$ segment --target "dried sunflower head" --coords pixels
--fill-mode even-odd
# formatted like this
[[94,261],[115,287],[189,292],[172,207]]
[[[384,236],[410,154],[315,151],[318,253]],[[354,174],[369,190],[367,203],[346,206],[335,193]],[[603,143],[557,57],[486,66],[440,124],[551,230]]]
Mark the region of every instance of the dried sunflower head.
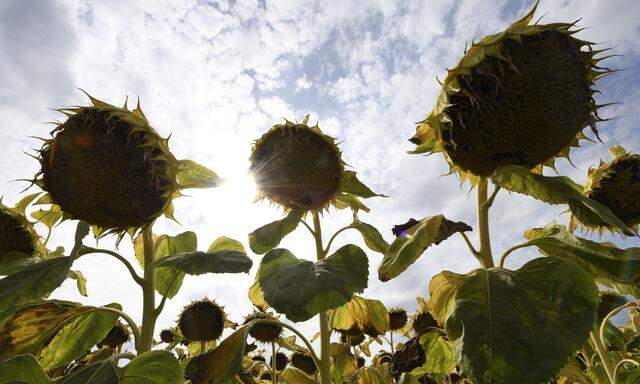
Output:
[[175,340],[175,334],[173,330],[169,329],[166,329],[161,331],[160,336],[161,341],[165,343],[173,343]]
[[408,319],[407,311],[402,308],[393,308],[389,311],[390,329],[392,331],[396,331],[401,329],[405,327],[407,323]]
[[97,345],[99,349],[103,346],[107,346],[110,348],[115,349],[122,345],[130,340],[130,332],[128,327],[121,322],[117,322],[111,329],[105,337]]
[[173,218],[172,200],[180,195],[180,190],[186,188],[200,188],[216,186],[220,181],[215,173],[189,160],[177,160],[169,150],[168,139],[162,138],[149,123],[139,105],[133,110],[128,110],[126,102],[122,109],[89,96],[92,104],[88,106],[60,109],[67,117],[66,121],[57,124],[50,139],[46,139],[39,153],[41,170],[33,181],[49,194],[46,200],[62,211],[65,219],[80,219],[94,226],[96,233],[112,232],[121,234],[132,229],[138,229],[151,223],[161,215]]
[[[271,343],[277,341],[281,334],[283,329],[282,326],[275,324],[263,323],[259,323],[253,325],[249,331],[249,335],[258,341],[265,343]],[[243,324],[247,324],[256,319],[277,320],[275,316],[265,312],[254,312],[254,313],[246,317]]]
[[345,166],[341,158],[341,153],[332,138],[322,133],[317,125],[311,127],[307,125],[307,118],[301,123],[288,122],[276,125],[255,142],[250,159],[250,170],[254,177],[260,194],[273,202],[290,209],[320,210],[326,207],[340,193],[341,179]]
[[626,304],[628,301],[624,296],[612,291],[604,291],[600,293],[600,298],[601,300],[598,306],[597,316],[598,322],[602,322],[604,319],[610,312],[619,307]]
[[317,369],[316,365],[312,357],[308,353],[298,352],[294,352],[291,357],[291,365],[296,368],[297,368],[310,375],[314,375],[316,373]]
[[344,333],[340,335],[340,339],[341,343],[346,344],[347,344],[347,340],[351,346],[356,346],[360,344],[365,341],[365,335],[364,333],[360,333],[352,335],[346,334],[344,334]]
[[206,298],[193,303],[184,308],[181,314],[178,322],[178,326],[183,336],[187,339],[193,341],[210,341],[217,340],[223,333],[226,317],[223,308]]
[[419,341],[419,336],[416,336],[405,343],[402,348],[396,351],[392,358],[391,371],[392,374],[397,380],[403,372],[410,372],[414,369],[423,365],[426,361],[425,352]]
[[[640,174],[640,155],[627,153],[621,146],[615,146],[609,149],[615,159],[607,163],[600,161],[598,168],[590,168],[588,172],[588,178],[583,191],[585,195],[608,208],[631,229],[636,230],[640,220]],[[608,225],[597,217],[593,217],[572,207],[572,227],[579,225],[587,229],[595,229],[601,233],[606,230],[613,232],[619,232],[618,230]]]
[[432,328],[438,327],[438,324],[429,311],[423,309],[419,311],[412,316],[411,323],[411,327],[417,336],[427,332]]
[[33,226],[18,209],[7,207],[0,202],[0,265],[4,264],[17,259],[32,257],[43,252],[44,248]]
[[419,147],[411,153],[424,153],[443,152],[454,172],[459,172],[463,181],[469,178],[474,185],[480,177],[488,177],[498,166],[519,165],[535,168],[544,165],[553,166],[556,156],[568,157],[570,146],[578,146],[578,140],[585,138],[581,131],[589,125],[596,134],[595,123],[602,120],[597,115],[598,106],[592,97],[595,92],[592,87],[598,79],[613,71],[597,65],[603,58],[595,57],[602,52],[591,49],[594,44],[574,38],[574,23],[529,24],[536,9],[537,3],[528,14],[502,32],[473,43],[456,66],[448,71],[435,107],[425,120],[419,123],[416,132],[411,141]]
[[[275,356],[275,364],[276,370],[280,371],[286,368],[286,367],[288,363],[288,357],[284,354],[280,352],[277,352]],[[273,362],[273,356],[271,356],[270,362],[270,366],[272,366]]]

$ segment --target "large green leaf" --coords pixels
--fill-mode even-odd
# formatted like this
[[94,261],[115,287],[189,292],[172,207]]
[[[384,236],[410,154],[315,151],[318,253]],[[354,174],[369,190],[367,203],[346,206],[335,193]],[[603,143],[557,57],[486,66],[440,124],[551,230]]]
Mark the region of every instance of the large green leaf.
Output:
[[[25,254],[18,252],[12,252],[11,255],[7,254],[3,255],[3,262],[0,266],[0,276],[5,276],[10,275],[19,271],[25,268],[25,267],[33,265],[43,261],[43,259],[36,257],[27,257],[21,256]],[[15,255],[15,259],[11,257]]]
[[443,338],[439,332],[427,332],[420,336],[419,341],[425,352],[425,363],[420,367],[413,370],[412,373],[417,376],[421,376],[426,374],[441,375],[449,374],[453,369],[455,365],[455,357],[450,343]]
[[280,220],[272,222],[257,229],[249,234],[249,244],[252,251],[257,254],[263,254],[277,247],[284,237],[295,230],[304,215],[305,211],[301,210],[293,210],[288,213],[286,217]]
[[347,170],[348,171],[344,171],[341,177],[341,185],[340,190],[341,192],[358,196],[365,198],[368,198],[378,196],[385,196],[374,192],[357,178],[356,172]]
[[364,241],[368,248],[376,252],[384,254],[388,249],[389,245],[384,239],[378,230],[373,226],[369,224],[356,220],[350,225],[355,229],[359,231],[362,236]]
[[103,361],[95,363],[72,372],[63,378],[58,384],[119,384],[120,382],[117,369],[118,369],[111,359],[108,359]]
[[[40,362],[43,367],[48,370],[67,364],[84,354],[104,338],[115,324],[118,318],[117,314],[93,309],[73,320],[71,324],[67,325],[59,331],[50,343],[44,348],[40,354]],[[119,304],[113,303],[105,307],[121,310],[122,308]]]
[[[154,243],[155,252],[154,259],[157,264],[160,260],[171,255],[186,252],[195,252],[197,249],[197,237],[195,233],[191,231],[187,231],[174,236],[163,235],[155,238]],[[184,276],[184,272],[176,270],[172,268],[165,267],[163,268],[156,268],[155,273],[156,291],[160,294],[172,298],[177,294],[182,284]],[[142,234],[135,239],[134,244],[135,254],[140,264],[144,269],[144,259]]]
[[53,380],[49,379],[46,373],[39,365],[34,356],[30,355],[20,355],[0,363],[0,384],[40,384],[53,383]]
[[598,300],[597,288],[591,276],[577,264],[569,260],[549,257],[534,259],[515,272],[497,268],[476,270],[468,274],[458,286],[448,312],[445,324],[447,334],[452,342],[459,363],[475,384],[510,384],[515,382],[523,384],[537,384],[547,381],[560,370],[570,356],[586,342],[589,332],[593,327]]
[[369,327],[374,329],[381,334],[385,334],[389,329],[389,315],[387,310],[383,303],[377,300],[368,299],[354,295],[350,301],[344,305],[336,309],[332,317],[333,321],[331,325],[334,329],[346,331],[351,329],[356,325],[360,330],[364,330]]
[[51,301],[19,307],[3,319],[3,326],[0,332],[0,361],[21,354],[30,354],[37,355],[51,338],[62,328],[68,324],[80,314],[84,313],[88,310],[76,303],[53,300]]
[[604,244],[577,237],[567,231],[566,227],[553,222],[542,228],[538,228],[527,231],[525,235],[529,241],[522,246],[535,246],[545,255],[565,258],[577,261],[580,265],[595,277],[611,285],[613,283],[634,284],[640,281],[640,248],[620,249],[612,245]]
[[274,249],[264,256],[259,269],[259,284],[263,291],[266,302],[277,311],[284,314],[292,321],[297,322],[307,320],[319,313],[342,305],[348,302],[354,293],[361,292],[366,288],[368,276],[368,260],[364,252],[358,247],[354,245],[345,245],[327,258],[314,263],[310,261],[298,259],[289,251],[285,249]]
[[10,306],[15,306],[35,300],[39,300],[46,296],[61,285],[67,277],[70,268],[74,259],[67,257],[58,258],[47,260],[28,266],[0,280],[0,311]]
[[384,282],[394,278],[404,271],[422,255],[427,248],[433,244],[438,244],[457,232],[471,231],[471,227],[461,222],[455,222],[447,220],[442,214],[430,217],[424,218],[405,231],[405,235],[397,237],[395,241],[388,247],[378,271],[378,276],[380,280]]
[[198,275],[206,273],[239,273],[243,272],[248,273],[252,267],[253,261],[247,256],[242,244],[235,240],[225,237],[219,237],[212,245],[207,252],[185,252],[167,256],[153,263],[155,268],[167,267],[192,275]]
[[444,271],[433,277],[429,285],[430,300],[429,311],[437,321],[440,324],[444,324],[449,310],[452,306],[453,301],[460,286],[465,281],[465,276],[460,274],[455,273],[448,271]]
[[171,352],[163,351],[150,351],[136,357],[121,371],[121,384],[183,384],[184,380],[182,370],[178,361]]
[[217,187],[222,183],[222,179],[213,171],[191,160],[181,160],[177,169],[176,178],[181,189],[194,188],[206,188]]
[[243,359],[249,327],[249,323],[241,327],[224,340],[214,349],[191,359],[185,369],[185,378],[191,380],[192,384],[224,384],[235,376],[242,366]]
[[617,228],[626,234],[631,235],[635,234],[631,229],[612,213],[610,209],[587,197],[582,194],[582,187],[565,176],[550,177],[534,173],[524,166],[511,165],[501,167],[495,170],[491,177],[494,184],[510,191],[528,195],[550,204],[568,204],[571,208],[573,213],[578,216],[583,215],[591,217],[596,216],[607,224]]

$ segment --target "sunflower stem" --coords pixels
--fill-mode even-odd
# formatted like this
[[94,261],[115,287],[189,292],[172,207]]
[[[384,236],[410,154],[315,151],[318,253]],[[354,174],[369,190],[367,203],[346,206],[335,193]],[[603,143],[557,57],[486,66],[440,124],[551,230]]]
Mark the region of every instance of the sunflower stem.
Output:
[[590,336],[593,343],[603,365],[608,378],[611,384],[616,384],[614,373],[615,369],[608,355],[605,347],[602,341],[599,337],[595,331],[592,331]]
[[494,267],[490,241],[489,220],[489,209],[490,207],[488,195],[488,182],[486,177],[481,177],[477,187],[478,228],[479,230],[480,243],[479,256],[483,268],[490,268]]
[[[327,312],[323,312],[319,314],[320,331],[321,351],[320,384],[331,384],[330,350],[330,339],[329,318]],[[325,258],[325,253],[323,248],[321,226],[318,212],[313,211],[313,219],[317,259],[321,260]]]
[[151,350],[153,341],[153,337],[156,319],[155,312],[155,282],[154,269],[152,266],[154,259],[154,248],[152,230],[150,225],[143,229],[142,234],[143,238],[144,256],[144,273],[143,277],[144,281],[143,290],[143,311],[140,348],[137,352],[140,354]]
[[271,358],[272,382],[277,384],[278,381],[277,376],[277,368],[276,353],[276,349],[275,344],[273,341],[271,344],[272,353]]
[[390,334],[390,347],[391,353],[392,355],[396,352],[395,351],[393,336],[393,331],[391,331]]

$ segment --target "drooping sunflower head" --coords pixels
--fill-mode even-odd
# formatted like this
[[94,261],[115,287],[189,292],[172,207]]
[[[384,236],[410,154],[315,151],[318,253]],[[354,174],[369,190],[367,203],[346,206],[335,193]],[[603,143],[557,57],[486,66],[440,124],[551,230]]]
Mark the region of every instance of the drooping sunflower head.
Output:
[[174,330],[170,329],[165,329],[161,331],[160,336],[161,341],[165,343],[173,343],[175,340],[175,334]]
[[420,335],[427,332],[432,328],[438,327],[438,324],[429,311],[423,309],[413,314],[410,325],[412,329],[416,335]]
[[274,202],[289,209],[322,210],[339,194],[344,166],[340,151],[332,138],[322,133],[317,125],[311,127],[307,125],[307,117],[300,123],[285,122],[274,126],[255,143],[250,159],[250,170],[253,175],[260,194]]
[[[249,335],[258,341],[265,343],[271,343],[276,342],[282,333],[283,329],[281,325],[268,323],[258,323],[253,325],[249,331]],[[256,319],[273,320],[277,320],[275,316],[265,312],[255,312],[245,318],[244,323],[245,325]]]
[[296,368],[297,368],[310,375],[314,375],[316,373],[317,369],[316,365],[312,357],[307,353],[296,351],[291,356],[291,365]]
[[407,311],[402,308],[393,308],[389,311],[390,329],[392,331],[396,331],[401,329],[405,327],[407,323],[408,319]]
[[425,352],[419,341],[419,336],[416,336],[405,343],[402,348],[396,351],[393,356],[391,366],[391,373],[397,380],[403,372],[410,372],[414,369],[423,365],[426,361]]
[[210,341],[217,340],[222,334],[224,329],[226,318],[223,308],[216,304],[216,303],[205,298],[205,299],[193,303],[184,308],[179,318],[178,326],[183,336],[187,339],[193,341]]
[[[583,191],[585,195],[608,208],[631,229],[636,230],[640,221],[640,172],[640,155],[628,153],[625,149],[619,146],[614,146],[609,149],[615,159],[607,163],[601,162],[597,168],[590,168],[588,172],[588,178]],[[572,225],[580,225],[587,229],[595,229],[602,233],[605,229],[614,232],[620,231],[608,225],[600,219],[573,209],[572,214]]]
[[[284,353],[278,352],[275,356],[275,364],[276,370],[280,371],[284,369],[285,369],[288,364],[288,358]],[[274,360],[274,356],[271,356],[270,363],[270,367],[274,363],[273,358]]]
[[107,346],[110,348],[115,349],[122,345],[130,340],[130,332],[128,327],[122,323],[118,321],[111,329],[108,333],[97,345],[100,349],[103,346]]
[[626,304],[628,301],[626,297],[617,293],[613,291],[604,291],[600,293],[600,302],[598,306],[597,315],[597,319],[600,324],[604,319],[610,312],[619,307]]
[[25,258],[32,257],[44,250],[39,237],[32,225],[21,212],[16,209],[4,206],[0,201],[0,265],[14,260],[20,258]]
[[581,131],[588,126],[597,134],[595,123],[602,120],[597,115],[598,106],[592,97],[595,92],[592,87],[598,79],[613,71],[597,65],[603,58],[596,57],[601,51],[592,50],[592,43],[579,40],[573,36],[578,31],[572,28],[575,23],[529,24],[536,9],[537,3],[528,14],[502,32],[473,43],[456,66],[449,70],[434,108],[424,121],[418,123],[417,132],[410,140],[418,146],[412,153],[444,152],[453,172],[459,172],[463,181],[469,178],[474,185],[479,176],[488,177],[499,166],[518,165],[534,168],[544,165],[553,167],[556,156],[568,157],[570,146],[578,146],[578,140],[585,138]]
[[352,334],[348,334],[342,333],[340,336],[340,342],[344,344],[348,344],[352,346],[356,346],[359,345],[365,341],[365,334],[361,332],[362,333]]
[[105,231],[123,232],[131,228],[139,228],[148,224],[164,213],[170,215],[171,199],[178,195],[179,186],[176,177],[180,163],[169,151],[167,139],[161,138],[148,122],[139,105],[132,111],[125,105],[121,108],[106,103],[89,96],[92,102],[90,106],[60,109],[68,118],[53,130],[51,139],[46,140],[40,151],[41,170],[35,182],[47,192],[52,203],[60,207],[66,218],[82,220]]

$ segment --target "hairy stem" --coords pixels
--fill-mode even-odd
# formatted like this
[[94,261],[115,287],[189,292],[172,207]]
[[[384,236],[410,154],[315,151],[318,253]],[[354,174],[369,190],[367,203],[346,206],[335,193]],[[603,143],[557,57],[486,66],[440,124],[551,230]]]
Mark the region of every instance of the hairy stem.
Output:
[[393,336],[394,332],[392,330],[390,333],[390,347],[391,353],[392,355],[396,352],[395,351]]
[[141,340],[139,354],[151,350],[153,341],[153,337],[156,319],[155,312],[155,281],[154,270],[152,266],[154,259],[154,248],[152,231],[151,226],[147,226],[143,230],[142,234],[143,238],[144,256],[144,266],[143,305],[143,312],[141,332]]
[[480,248],[478,252],[481,263],[484,268],[492,268],[494,265],[491,248],[489,226],[489,211],[490,205],[488,195],[488,182],[486,177],[481,177],[477,187],[477,193],[478,225],[480,241]]
[[[323,312],[319,314],[321,350],[321,359],[320,357],[321,365],[320,370],[321,384],[331,384],[330,355],[330,340],[329,317],[327,312]],[[325,253],[323,249],[321,227],[318,213],[314,210],[313,215],[313,219],[317,259],[321,260],[325,258]]]
[[105,254],[113,257],[117,259],[126,267],[134,281],[139,285],[142,286],[144,285],[144,280],[138,275],[130,262],[123,256],[113,251],[104,249],[100,249],[82,246],[79,253],[82,257],[87,254],[98,253]]
[[273,383],[277,384],[278,380],[277,378],[276,355],[276,349],[275,344],[273,341],[271,344],[272,353],[271,358],[271,368],[272,374],[271,372],[272,377],[271,378],[272,383]]
[[591,339],[594,345],[602,363],[605,369],[607,375],[611,384],[616,384],[615,375],[615,369],[607,353],[607,351],[602,341],[595,331],[591,331]]

